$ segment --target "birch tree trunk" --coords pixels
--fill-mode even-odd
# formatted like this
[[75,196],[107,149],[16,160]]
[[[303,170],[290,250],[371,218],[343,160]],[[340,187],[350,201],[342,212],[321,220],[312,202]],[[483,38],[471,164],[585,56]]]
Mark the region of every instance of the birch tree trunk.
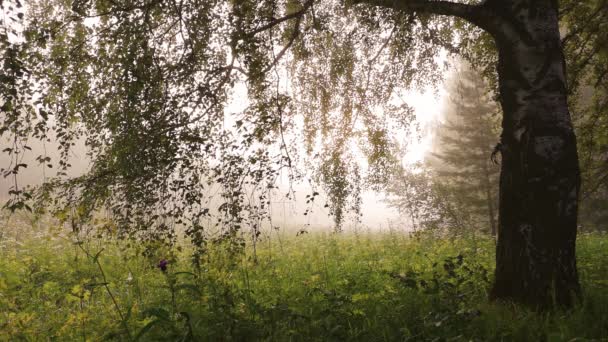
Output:
[[498,67],[500,99],[503,110],[503,132],[497,150],[502,154],[502,164],[499,194],[499,217],[495,280],[491,292],[492,299],[517,301],[539,309],[557,304],[568,308],[580,294],[575,255],[575,244],[577,229],[578,196],[580,185],[580,175],[575,137],[567,102],[565,63],[558,26],[558,0],[488,0],[476,6],[446,1],[412,0],[368,0],[363,2],[398,10],[460,17],[484,29],[494,37],[499,55]]
[[577,216],[580,175],[575,137],[567,103],[565,64],[558,26],[558,14],[556,2],[548,0],[502,1],[494,10],[505,18],[504,28],[495,35],[499,53],[498,69],[501,104],[504,112],[503,131],[499,147],[502,157],[499,202],[499,227],[497,248],[495,281],[491,294],[494,299],[514,299],[540,308],[556,304],[567,307],[573,305],[573,299],[580,294],[575,255],[575,245],[577,230]]

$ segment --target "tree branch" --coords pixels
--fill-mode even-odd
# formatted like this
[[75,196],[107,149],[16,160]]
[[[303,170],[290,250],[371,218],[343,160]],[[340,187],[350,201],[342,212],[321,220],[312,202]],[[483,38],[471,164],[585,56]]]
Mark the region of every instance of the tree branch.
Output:
[[246,34],[252,36],[267,30],[285,21],[296,18],[300,19],[303,14],[313,5],[314,0],[308,0],[299,11],[292,13],[280,18],[272,19],[269,23],[258,28],[252,31]]
[[397,11],[411,12],[431,14],[451,16],[459,17],[476,25],[484,29],[488,30],[488,21],[484,19],[486,13],[484,5],[472,5],[447,1],[437,0],[352,0],[353,5],[362,3],[374,6],[378,6],[393,9]]

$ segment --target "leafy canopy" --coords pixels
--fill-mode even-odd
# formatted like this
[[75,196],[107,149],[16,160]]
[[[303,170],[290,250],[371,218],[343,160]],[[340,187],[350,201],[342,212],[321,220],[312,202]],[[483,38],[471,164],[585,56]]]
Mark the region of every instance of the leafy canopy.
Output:
[[[18,185],[19,157],[28,150],[27,139],[56,139],[62,148],[57,177],[47,181],[38,195],[41,200],[53,199],[60,208],[70,208],[79,220],[87,220],[97,208],[109,209],[119,232],[173,239],[175,225],[186,224],[188,235],[202,245],[209,227],[218,226],[230,237],[245,224],[255,229],[269,216],[270,197],[284,168],[292,181],[309,177],[326,191],[338,229],[348,210],[360,208],[359,193],[366,186],[384,184],[399,166],[397,135],[412,123],[412,110],[400,98],[405,89],[436,83],[443,75],[442,61],[436,57],[444,50],[461,54],[495,78],[491,67],[495,58],[489,37],[467,23],[450,17],[426,15],[334,0],[321,1],[271,0],[256,1],[214,0],[33,0],[24,7],[20,0],[3,0],[1,6],[5,13],[0,34],[2,100],[0,133],[13,144],[6,151],[14,162],[2,171],[15,179],[9,209],[23,208],[33,193]],[[83,176],[67,178],[70,151],[78,140],[85,142],[92,165]],[[231,101],[246,103],[246,110],[231,113]],[[247,90],[245,99],[233,90],[244,84]],[[51,161],[43,154],[36,159],[46,167]],[[564,1],[567,7],[578,8],[575,2]]]
[[[353,6],[335,1],[180,1],[168,0],[136,1],[80,0],[72,1],[29,1],[26,9],[18,5],[19,20],[3,23],[5,30],[19,25],[16,31],[3,34],[3,86],[13,89],[3,100],[3,133],[17,142],[10,154],[22,154],[27,138],[58,139],[63,152],[60,167],[67,170],[69,150],[77,140],[84,138],[92,164],[89,172],[78,178],[58,177],[45,188],[60,192],[61,205],[79,208],[78,214],[85,219],[95,208],[108,207],[121,228],[128,232],[145,231],[172,232],[170,225],[187,219],[190,227],[199,227],[210,212],[217,212],[216,222],[231,232],[268,214],[269,197],[282,168],[290,168],[292,181],[304,175],[305,166],[312,166],[312,177],[329,195],[329,206],[339,226],[347,209],[358,206],[360,186],[390,176],[395,142],[391,132],[411,122],[411,109],[397,99],[403,89],[440,80],[442,70],[436,57],[442,46],[456,42],[453,19],[414,15],[366,6]],[[233,87],[245,83],[247,88],[247,108],[242,112],[228,113]],[[358,161],[358,152],[367,155],[369,175]],[[209,201],[215,186],[221,195],[220,205]],[[3,2],[3,9],[10,11],[19,3]],[[14,206],[25,193],[16,187]],[[17,165],[4,170],[18,172]]]

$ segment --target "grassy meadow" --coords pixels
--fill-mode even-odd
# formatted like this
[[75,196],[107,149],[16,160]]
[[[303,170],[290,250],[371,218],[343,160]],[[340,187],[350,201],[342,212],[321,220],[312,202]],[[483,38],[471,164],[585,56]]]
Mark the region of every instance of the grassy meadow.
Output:
[[170,250],[163,247],[147,248],[154,252],[141,255],[147,245],[96,239],[75,243],[69,235],[46,233],[19,239],[4,236],[0,243],[0,341],[365,341],[595,341],[608,339],[608,236],[600,234],[581,235],[578,242],[578,262],[585,298],[574,310],[539,314],[510,303],[487,303],[487,292],[493,273],[494,243],[489,237],[437,238],[429,234],[409,237],[399,231],[336,234],[312,233],[298,236],[286,233],[260,239],[255,251],[249,246],[243,253],[229,254],[223,246],[209,246],[198,268],[194,267],[187,247]]

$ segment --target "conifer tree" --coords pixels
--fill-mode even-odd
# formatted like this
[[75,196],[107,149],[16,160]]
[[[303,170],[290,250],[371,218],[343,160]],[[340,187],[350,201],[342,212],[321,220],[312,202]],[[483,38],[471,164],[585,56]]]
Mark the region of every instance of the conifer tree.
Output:
[[476,229],[480,229],[495,236],[497,232],[497,203],[499,168],[490,158],[493,148],[498,140],[499,122],[498,117],[499,109],[480,74],[467,65],[461,65],[448,82],[449,97],[443,115],[443,122],[438,126],[433,151],[428,163],[436,174],[435,182],[439,183],[447,200],[453,202],[453,208],[459,208],[459,216]]

